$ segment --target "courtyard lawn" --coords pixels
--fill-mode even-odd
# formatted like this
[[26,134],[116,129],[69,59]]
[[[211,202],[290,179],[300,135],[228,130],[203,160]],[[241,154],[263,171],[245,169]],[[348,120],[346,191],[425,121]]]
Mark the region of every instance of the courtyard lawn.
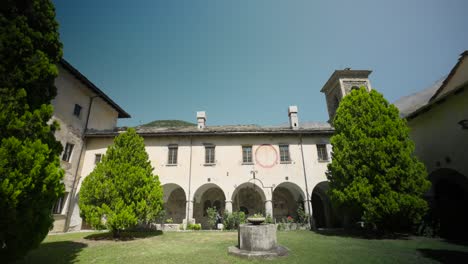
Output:
[[367,239],[318,234],[310,231],[300,231],[278,232],[278,243],[290,249],[290,255],[273,260],[251,260],[241,259],[227,254],[227,247],[237,243],[237,232],[195,231],[187,232],[146,233],[144,237],[132,239],[125,241],[115,241],[102,238],[103,233],[78,233],[48,236],[38,249],[31,251],[27,257],[18,263],[125,263],[129,264],[148,263],[183,263],[187,264],[196,263],[257,263],[261,262],[272,263],[409,263],[468,263],[468,246],[460,244],[450,243],[437,239],[431,239],[419,237],[413,237],[401,239]]

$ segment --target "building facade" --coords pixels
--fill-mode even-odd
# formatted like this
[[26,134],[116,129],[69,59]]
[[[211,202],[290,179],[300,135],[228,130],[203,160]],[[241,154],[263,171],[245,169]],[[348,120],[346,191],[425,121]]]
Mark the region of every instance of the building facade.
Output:
[[[208,126],[206,112],[198,112],[196,126],[180,127],[137,127],[137,133],[144,138],[147,152],[154,169],[154,174],[158,175],[164,190],[164,204],[167,218],[172,218],[174,223],[197,222],[206,227],[206,208],[215,207],[220,211],[243,211],[248,214],[265,213],[277,220],[290,216],[296,217],[298,208],[302,206],[306,213],[313,216],[318,227],[331,227],[340,225],[339,213],[333,210],[327,195],[328,184],[326,176],[327,165],[330,161],[331,147],[329,141],[334,131],[330,123],[300,123],[296,106],[290,106],[288,110],[289,126],[263,127],[253,125],[237,126]],[[468,220],[468,211],[464,209],[468,203],[468,95],[468,51],[464,51],[448,76],[422,92],[401,99],[395,103],[401,114],[408,122],[411,137],[415,143],[415,153],[426,166],[433,187],[426,195],[432,209],[432,219],[438,222],[443,235],[452,236],[457,234],[468,235],[468,228],[464,225]],[[53,231],[58,232],[90,228],[79,216],[78,200],[82,181],[93,170],[117,135],[126,129],[116,127],[118,118],[130,117],[127,113],[77,70],[64,60],[59,64],[59,75],[56,81],[58,95],[53,102],[55,110],[53,119],[59,122],[62,128],[55,135],[63,145],[62,166],[66,171],[64,181],[66,193],[53,208],[55,222]],[[372,89],[368,77],[372,71],[344,69],[335,71],[322,88],[328,106],[329,120],[333,120],[339,102],[355,87],[365,86],[368,90]]]
[[[225,210],[230,211],[243,211],[247,214],[261,213],[268,214],[278,219],[295,216],[299,205],[307,212],[312,210],[311,197],[315,187],[327,180],[325,173],[330,155],[329,139],[334,130],[327,124],[317,124],[306,128],[293,129],[289,127],[265,128],[254,126],[189,127],[185,128],[137,128],[138,134],[144,138],[147,152],[155,173],[159,176],[164,192],[164,201],[167,218],[172,218],[175,224],[189,221],[206,224],[206,208],[215,206],[221,213]],[[88,175],[94,168],[99,157],[105,154],[107,148],[119,132],[113,131],[90,131],[87,135],[87,149],[84,157],[82,175]],[[314,192],[319,196],[325,192]]]
[[[208,126],[206,112],[197,112],[197,125],[186,127],[137,127],[137,133],[143,137],[155,174],[159,176],[164,192],[164,205],[167,218],[172,218],[174,223],[195,222],[206,226],[206,208],[215,207],[220,211],[243,211],[247,214],[262,213],[270,215],[278,221],[288,216],[297,217],[297,209],[302,206],[306,213],[313,216],[318,227],[330,227],[339,225],[340,219],[332,209],[326,193],[328,188],[326,175],[327,165],[330,161],[331,147],[329,141],[334,129],[329,123],[299,123],[297,106],[289,106],[288,113],[289,126],[263,127],[253,125],[237,126]],[[62,165],[66,171],[65,182],[67,195],[54,206],[55,225],[53,231],[79,230],[89,228],[80,217],[78,205],[79,193],[83,179],[90,174],[116,136],[125,129],[116,127],[118,118],[127,118],[128,114],[66,61],[62,61],[56,84],[59,93],[54,101],[55,111],[54,119],[60,122],[62,129],[55,134],[64,146]],[[326,97],[331,120],[340,100],[355,86],[366,86],[370,91],[369,72],[346,69],[334,72],[322,89]]]
[[468,233],[466,225],[468,221],[468,213],[466,209],[468,204],[468,63],[468,51],[464,51],[460,56],[459,60],[447,76],[428,89],[401,99],[394,104],[400,109],[401,116],[407,119],[411,137],[415,144],[415,153],[421,161],[425,164],[432,187],[426,196],[432,209],[432,221],[439,226],[441,235],[448,237],[466,237]]
[[81,163],[86,147],[86,138],[85,132],[89,129],[115,129],[117,122],[117,118],[126,118],[130,116],[98,88],[77,70],[66,61],[63,60],[58,64],[59,74],[55,81],[55,85],[57,88],[57,96],[52,102],[54,109],[54,113],[52,119],[60,124],[60,128],[55,134],[58,141],[60,141],[64,149],[61,157],[61,166],[65,172],[64,180],[65,190],[65,194],[56,204],[52,210],[54,215],[54,226],[52,231],[57,232],[67,231],[70,220],[76,218],[79,212],[75,212],[75,217],[71,218],[73,205],[76,201],[73,194],[76,190],[77,180]]

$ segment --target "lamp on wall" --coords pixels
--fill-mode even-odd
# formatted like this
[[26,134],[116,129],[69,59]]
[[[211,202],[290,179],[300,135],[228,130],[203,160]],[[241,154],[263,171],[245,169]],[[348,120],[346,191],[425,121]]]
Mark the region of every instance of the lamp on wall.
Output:
[[458,123],[461,127],[463,129],[468,129],[468,119],[465,119],[458,122]]

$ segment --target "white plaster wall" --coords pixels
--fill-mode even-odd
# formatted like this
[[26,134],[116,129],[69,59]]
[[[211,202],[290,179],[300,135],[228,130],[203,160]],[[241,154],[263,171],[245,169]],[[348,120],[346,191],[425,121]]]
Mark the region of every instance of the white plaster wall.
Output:
[[442,92],[437,96],[440,97],[446,93],[447,93],[460,86],[467,83],[468,81],[468,58],[465,57],[460,64],[454,75],[449,79],[449,81]]
[[[416,154],[425,164],[429,174],[439,168],[450,168],[455,170],[467,177],[468,173],[467,156],[468,158],[468,130],[462,130],[458,122],[464,119],[468,119],[468,92],[466,89],[460,93],[450,96],[442,103],[433,105],[429,111],[421,114],[407,123],[411,129],[411,137],[414,141],[416,148]],[[448,156],[450,162],[446,161]],[[468,79],[468,70],[467,73],[466,79]]]
[[[92,91],[61,66],[59,64],[59,74],[55,80],[55,84],[57,88],[57,96],[52,102],[54,109],[52,120],[57,121],[60,125],[60,130],[56,131],[55,135],[57,140],[61,142],[64,149],[67,142],[75,145],[69,162],[61,161],[61,165],[65,172],[64,179],[65,191],[69,193],[63,207],[61,214],[53,217],[57,220],[54,223],[53,232],[60,232],[64,231],[66,219],[68,212],[70,201],[74,207],[77,200],[71,193],[80,158],[80,153],[83,148],[83,141],[82,136],[84,132],[90,103],[90,98],[95,95]],[[98,97],[94,99],[91,109],[90,118],[88,124],[88,128],[103,129],[111,129],[115,127],[118,115],[116,110],[102,100]],[[82,107],[80,117],[73,115],[75,104],[79,104]],[[79,218],[79,212],[72,207],[72,211],[73,219]],[[75,224],[74,230],[81,226],[81,220]]]
[[[85,123],[89,102],[89,98],[90,94],[85,86],[63,68],[59,65],[59,75],[55,80],[55,84],[57,88],[57,97],[51,102],[54,108],[54,112],[52,119],[60,124],[60,129],[55,134],[56,139],[65,147],[66,143],[75,144],[69,162],[61,161],[61,166],[65,172],[63,181],[65,186],[65,191],[70,193],[73,187],[74,176],[77,169],[80,153],[83,147],[82,135],[84,131]],[[64,231],[67,212],[71,195],[69,194],[64,204],[61,214],[54,216],[54,227],[51,232],[62,232]],[[74,116],[73,112],[75,104],[81,105],[82,109],[80,117]]]
[[[55,84],[57,88],[57,96],[52,102],[54,109],[54,117],[58,118],[65,124],[73,129],[73,133],[81,135],[83,132],[87,117],[90,99],[93,95],[89,89],[62,67],[58,66],[59,74],[55,81]],[[79,104],[82,108],[80,117],[74,116],[73,113],[75,104]]]
[[[193,201],[195,195],[202,195],[197,190],[205,184],[215,184],[222,189],[227,201],[231,200],[236,187],[248,182],[254,183],[261,188],[267,201],[272,199],[272,190],[282,183],[288,182],[297,185],[304,199],[306,199],[306,191],[300,141],[299,136],[267,136],[199,136],[191,138],[187,136],[173,137],[145,137],[145,143],[149,158],[154,168],[154,173],[159,176],[162,185],[171,183],[179,185],[184,191],[188,201]],[[303,141],[304,159],[308,185],[308,193],[309,199],[316,184],[327,180],[325,174],[328,162],[318,162],[316,144],[329,144],[329,136],[304,136]],[[253,145],[253,154],[263,144],[271,144],[278,154],[278,159],[271,168],[264,168],[257,163],[253,155],[253,164],[242,165],[242,145]],[[113,138],[88,138],[80,175],[79,188],[83,179],[92,172],[95,166],[94,161],[96,154],[105,154],[106,149],[112,142]],[[213,167],[205,164],[205,144],[215,144],[215,157],[216,163]],[[280,164],[279,149],[278,144],[289,144],[291,162],[286,164]],[[168,144],[178,144],[178,165],[168,165]],[[76,227],[80,223],[78,206],[76,206],[73,223]],[[190,166],[191,166],[191,183],[189,187]],[[190,165],[190,151],[192,151],[192,164]],[[253,180],[253,170],[257,180]]]
[[93,101],[91,112],[88,125],[88,128],[91,129],[101,130],[112,129],[116,127],[118,116],[118,112],[108,104],[104,100],[100,98],[95,98]]

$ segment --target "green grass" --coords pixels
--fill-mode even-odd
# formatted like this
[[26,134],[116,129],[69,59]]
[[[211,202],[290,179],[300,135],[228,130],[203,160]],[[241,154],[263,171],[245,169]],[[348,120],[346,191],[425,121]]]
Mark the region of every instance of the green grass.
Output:
[[447,263],[455,262],[464,263],[468,260],[468,247],[461,244],[448,243],[442,240],[417,237],[412,237],[404,239],[367,239],[318,234],[310,231],[300,231],[278,232],[278,243],[290,249],[289,256],[271,260],[245,260],[227,254],[227,247],[237,243],[237,232],[221,232],[197,231],[195,232],[173,232],[145,234],[141,236],[137,234],[128,236],[126,241],[115,241],[101,234],[81,233],[48,236],[38,249],[31,251],[21,263],[125,263],[129,264],[148,263],[201,263],[205,264],[212,263],[323,263]]

